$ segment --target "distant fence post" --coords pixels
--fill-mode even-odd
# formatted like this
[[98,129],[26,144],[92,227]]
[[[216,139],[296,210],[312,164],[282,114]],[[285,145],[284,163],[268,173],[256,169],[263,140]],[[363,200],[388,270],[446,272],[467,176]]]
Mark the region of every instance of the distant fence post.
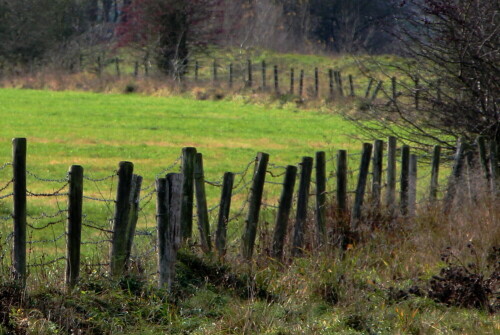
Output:
[[343,87],[342,76],[340,71],[336,71],[335,73],[336,73],[337,82],[337,86],[339,93],[339,94],[342,98],[344,95]]
[[181,218],[181,231],[183,239],[187,239],[191,238],[192,234],[193,211],[194,189],[194,167],[196,152],[196,148],[192,147],[186,147],[182,149],[182,163],[181,167],[183,176],[182,195]]
[[121,75],[120,66],[120,62],[119,58],[115,58],[115,68],[117,77],[120,77]]
[[262,89],[265,90],[266,90],[267,86],[267,81],[266,83],[267,75],[266,63],[263,59],[261,66],[262,76]]
[[396,137],[392,136],[388,137],[387,174],[387,181],[386,202],[386,206],[388,210],[390,215],[394,214],[396,194],[396,161],[397,141]]
[[339,150],[337,156],[337,173],[336,177],[337,179],[337,188],[336,192],[338,212],[338,216],[343,220],[347,215],[347,183],[348,185],[347,176],[347,150]]
[[418,160],[417,155],[411,153],[409,161],[409,186],[408,203],[409,201],[408,208],[408,213],[410,217],[414,217],[416,209],[417,186],[417,174]]
[[274,65],[274,82],[275,92],[278,93],[279,91],[279,77],[278,66],[276,65]]
[[369,83],[365,92],[365,99],[368,99],[369,95],[371,91],[372,86],[375,81],[373,78],[370,78],[370,79]]
[[252,63],[250,59],[247,61],[248,79],[248,87],[250,87],[250,89],[253,85],[253,78]]
[[415,78],[415,109],[418,110],[419,110],[420,98],[420,90],[419,77]]
[[329,84],[329,95],[332,100],[334,96],[334,85],[333,70],[331,69],[328,70]]
[[307,219],[307,214],[309,194],[310,184],[313,165],[313,157],[303,157],[301,164],[300,178],[297,202],[297,210],[294,230],[292,254],[294,256],[298,256],[302,254],[304,245],[305,226]]
[[353,231],[357,231],[362,215],[362,210],[363,202],[369,169],[372,151],[372,144],[368,143],[364,143],[362,153],[360,164],[358,181],[355,193],[355,199],[351,217],[351,228]]
[[407,145],[403,145],[401,153],[401,163],[400,186],[400,211],[403,216],[406,216],[408,213],[409,178],[410,156],[410,147]]
[[455,154],[454,163],[452,173],[449,179],[444,204],[445,210],[448,214],[456,193],[459,180],[462,174],[463,169],[463,165],[466,151],[466,145],[465,141],[462,137],[458,143],[457,150]]
[[372,176],[372,205],[378,209],[380,205],[381,192],[382,188],[382,182],[383,150],[384,142],[381,140],[375,140],[374,145],[373,159]]
[[294,94],[294,68],[291,68],[290,73],[290,94]]
[[233,86],[233,65],[231,62],[229,65],[229,88],[232,88]]
[[371,101],[374,101],[377,97],[378,93],[382,87],[383,83],[383,81],[379,81],[378,84],[375,89],[371,98]]
[[315,96],[318,97],[319,95],[319,71],[317,67],[316,67],[314,71],[314,82]]
[[229,220],[229,216],[230,212],[232,191],[234,180],[234,174],[230,172],[225,172],[223,180],[223,185],[221,195],[218,219],[216,233],[216,241],[215,239],[216,249],[219,257],[221,260],[225,256],[226,250],[227,226]]
[[321,151],[316,153],[316,229],[318,246],[325,242],[326,230],[326,156],[325,152]]
[[194,179],[196,198],[197,204],[198,226],[199,231],[202,250],[206,253],[208,253],[212,250],[210,235],[210,230],[208,212],[205,188],[205,182],[203,166],[203,157],[201,153],[197,153],[195,157],[194,172]]
[[397,102],[397,79],[396,77],[392,77],[391,79],[392,93],[392,101],[395,105]]
[[27,142],[26,138],[14,138],[12,142],[13,146],[13,206],[14,235],[13,258],[14,278],[20,281],[22,286],[24,287],[26,283],[26,232],[27,228],[26,213],[27,206],[26,197],[26,162]]
[[133,72],[134,78],[137,78],[139,73],[139,63],[140,62],[136,61],[134,63],[134,74]]
[[265,179],[269,157],[268,153],[258,153],[257,158],[257,164],[253,179],[249,197],[249,206],[247,218],[245,224],[245,228],[242,240],[242,255],[247,260],[251,260],[252,256],[256,237],[263,192]]
[[126,258],[127,262],[126,266],[128,267],[128,263],[130,259],[138,219],[139,213],[140,194],[142,183],[143,177],[135,174],[134,174],[132,178],[132,183],[130,197],[129,201],[130,203],[130,207],[129,222],[127,228],[127,241]]
[[303,95],[304,79],[304,70],[302,70],[300,71],[299,86],[299,96],[302,97]]
[[82,223],[83,191],[83,167],[78,165],[74,165],[70,167],[69,174],[69,186],[68,207],[67,230],[67,251],[65,283],[70,289],[75,286],[79,278],[80,262],[81,239]]
[[282,260],[283,256],[284,245],[290,213],[293,201],[293,194],[297,172],[297,167],[289,165],[286,169],[282,192],[280,198],[278,212],[276,216],[276,222],[273,236],[272,257],[278,260]]
[[180,247],[182,238],[181,225],[181,199],[183,174],[177,174],[171,173],[164,178],[158,180],[157,185],[158,194],[157,209],[158,237],[159,255],[159,286],[165,288],[170,292],[175,276],[175,264],[177,257],[177,252]]
[[355,97],[356,96],[355,91],[353,79],[353,76],[349,74],[348,78],[349,78],[350,94],[351,97]]
[[194,73],[195,77],[195,82],[198,82],[199,76],[199,62],[197,61],[195,61],[195,68],[194,71],[195,69]]
[[217,82],[218,78],[217,69],[217,63],[215,59],[213,61],[213,82]]
[[437,198],[438,187],[439,173],[440,158],[441,152],[441,148],[439,145],[435,145],[437,146],[434,146],[432,159],[431,166],[431,171],[430,192],[429,197],[431,202],[434,202]]
[[113,234],[112,241],[110,267],[111,275],[116,278],[120,276],[124,273],[127,261],[127,228],[129,223],[130,207],[130,197],[132,184],[133,170],[133,164],[130,162],[120,162],[118,172],[118,182],[115,208]]

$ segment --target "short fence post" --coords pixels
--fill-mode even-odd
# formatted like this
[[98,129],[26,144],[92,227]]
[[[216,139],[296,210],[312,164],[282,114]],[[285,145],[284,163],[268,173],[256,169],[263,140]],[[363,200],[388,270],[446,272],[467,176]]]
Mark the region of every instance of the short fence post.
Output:
[[414,217],[416,209],[417,184],[417,170],[418,160],[417,155],[411,153],[409,161],[409,188],[408,203],[409,201],[408,209],[408,213],[410,217]]
[[136,78],[138,77],[139,69],[139,62],[137,61],[135,61],[134,66],[134,74],[133,72],[134,78]]
[[167,174],[165,179],[158,179],[157,184],[158,195],[157,210],[158,236],[159,256],[159,286],[170,291],[175,277],[175,264],[177,257],[177,252],[180,247],[182,238],[180,217],[181,215],[181,199],[183,174]]
[[369,83],[365,92],[365,99],[368,99],[369,95],[371,91],[372,86],[375,81],[373,78],[370,78],[370,79]]
[[253,78],[252,63],[250,59],[249,59],[247,63],[248,69],[248,87],[250,87],[250,89],[253,85]]
[[489,186],[491,177],[488,164],[488,157],[486,148],[486,144],[485,140],[483,136],[479,136],[477,139],[478,151],[479,151],[480,161],[487,184]]
[[328,70],[329,82],[329,92],[330,98],[332,98],[333,100],[334,94],[334,87],[333,70],[331,69]]
[[113,234],[112,241],[111,252],[110,269],[112,277],[118,277],[122,275],[125,270],[127,259],[127,228],[129,223],[130,207],[130,197],[132,184],[133,170],[133,164],[130,162],[120,162],[118,172],[118,182],[115,208]]
[[184,177],[183,179],[182,192],[181,219],[181,231],[183,239],[191,238],[192,234],[193,209],[194,191],[194,167],[196,152],[196,148],[190,147],[186,147],[182,149],[182,163],[181,170]]
[[447,213],[449,212],[456,193],[459,180],[462,174],[465,155],[466,149],[466,143],[462,137],[459,141],[455,155],[453,168],[452,173],[448,182],[447,191],[444,203],[445,210]]
[[299,96],[302,97],[303,95],[304,79],[304,70],[302,70],[300,71],[299,86]]
[[315,96],[318,97],[319,93],[319,71],[317,67],[316,66],[314,73],[314,80]]
[[20,281],[22,286],[24,287],[26,283],[26,232],[27,228],[26,213],[27,206],[26,193],[26,162],[27,142],[26,138],[14,138],[12,142],[13,144],[13,198],[14,206],[13,210],[14,232],[13,262],[14,278]]
[[263,59],[261,67],[262,75],[262,89],[265,90],[266,90],[267,86],[267,81],[266,83],[267,75],[266,63]]
[[297,203],[297,210],[294,230],[292,254],[294,256],[298,256],[302,254],[304,245],[305,226],[307,219],[307,214],[309,194],[310,184],[313,165],[313,157],[303,157],[302,161],[300,165],[301,169]]
[[393,136],[388,137],[388,147],[387,170],[387,181],[386,202],[386,206],[390,214],[393,215],[395,206],[396,192],[396,161],[397,143],[397,139]]
[[[130,209],[129,222],[127,228],[127,244],[126,255],[127,263],[130,259],[138,219],[139,215],[140,194],[142,183],[143,177],[135,174],[134,174],[132,179],[132,183],[130,197]],[[128,264],[125,265],[128,267]]]
[[229,88],[232,88],[233,86],[233,65],[231,62],[229,65]]
[[355,199],[351,217],[351,227],[352,231],[357,231],[362,215],[362,209],[365,191],[369,169],[372,151],[372,144],[368,143],[364,143],[362,153],[359,171],[358,181],[355,193]]
[[408,214],[408,210],[409,174],[410,147],[407,145],[403,145],[401,153],[401,164],[400,187],[400,211],[403,216],[405,216]]
[[350,95],[351,97],[355,97],[356,96],[355,91],[353,79],[353,76],[351,75],[348,76],[349,81],[350,91]]
[[396,77],[392,77],[391,79],[392,93],[392,101],[395,105],[397,102],[397,79]]
[[337,188],[336,192],[338,212],[338,216],[343,220],[347,215],[347,186],[348,182],[347,177],[347,150],[339,150],[337,156],[337,176],[336,174],[337,182]]
[[68,234],[67,241],[67,248],[66,271],[65,281],[68,288],[73,288],[76,284],[79,278],[80,262],[81,237],[82,225],[83,188],[83,167],[76,165],[70,166],[69,175],[69,186],[68,207],[67,230]]
[[199,231],[202,250],[206,253],[208,253],[212,250],[210,235],[210,230],[206,197],[205,186],[205,182],[203,166],[203,157],[201,153],[197,153],[195,157],[194,172],[194,179],[196,198],[197,204],[198,226]]
[[215,59],[214,58],[213,65],[213,82],[217,82],[218,79],[217,74],[217,63]]
[[282,192],[280,198],[278,212],[276,218],[276,222],[273,237],[272,257],[278,260],[282,260],[284,248],[284,244],[290,212],[292,207],[293,199],[293,194],[297,172],[297,167],[289,165],[286,169]]
[[194,72],[195,78],[195,82],[198,82],[199,76],[199,62],[197,61],[195,61],[195,74]]
[[438,187],[439,171],[440,160],[441,148],[439,145],[435,145],[437,146],[434,146],[432,159],[431,166],[431,171],[430,192],[429,197],[431,202],[434,202],[437,198]]
[[374,101],[377,97],[378,93],[382,87],[383,83],[383,81],[379,81],[378,84],[375,89],[371,98],[371,101]]
[[381,140],[375,140],[374,145],[373,162],[372,173],[373,171],[372,180],[372,203],[374,207],[379,208],[381,195],[382,183],[383,150],[384,142]]
[[340,96],[343,97],[344,95],[343,87],[342,76],[340,71],[336,71],[337,82],[337,86],[339,91]]
[[120,66],[120,62],[119,58],[115,58],[115,68],[117,77],[120,77],[121,75]]
[[263,191],[269,156],[267,153],[258,153],[257,158],[257,164],[253,179],[252,186],[250,190],[249,201],[249,206],[244,233],[242,239],[242,255],[247,260],[251,260],[253,252],[256,236]]
[[276,65],[274,65],[274,80],[275,92],[278,93],[279,91],[279,77],[278,66]]
[[294,68],[291,68],[290,73],[290,94],[294,94]]
[[97,73],[99,77],[102,75],[103,67],[101,56],[98,56],[97,59]]
[[229,221],[229,217],[231,204],[232,191],[234,180],[234,174],[230,172],[226,172],[224,175],[220,203],[218,220],[216,232],[216,238],[215,242],[218,255],[220,259],[224,258],[226,251],[227,225]]
[[321,151],[316,153],[316,213],[317,235],[317,240],[319,246],[325,242],[326,230],[326,163],[325,152]]

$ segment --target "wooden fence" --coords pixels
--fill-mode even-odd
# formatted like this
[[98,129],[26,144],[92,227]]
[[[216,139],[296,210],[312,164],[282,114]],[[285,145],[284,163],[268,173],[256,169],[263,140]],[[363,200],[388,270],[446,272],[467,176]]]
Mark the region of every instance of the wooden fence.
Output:
[[[193,221],[197,217],[198,237],[202,251],[223,259],[228,251],[228,224],[244,217],[243,237],[234,240],[241,242],[239,256],[248,261],[252,260],[259,229],[262,207],[271,208],[276,218],[269,255],[282,262],[288,242],[291,257],[301,256],[306,249],[306,240],[314,241],[315,249],[331,244],[332,237],[326,226],[333,225],[354,233],[365,223],[366,216],[374,211],[390,217],[398,216],[410,219],[416,214],[417,207],[433,205],[438,201],[444,201],[443,208],[449,211],[464,175],[464,170],[473,166],[474,156],[471,145],[459,142],[445,191],[439,192],[439,172],[442,159],[440,147],[436,146],[430,155],[412,155],[410,146],[404,145],[397,151],[397,139],[391,136],[386,143],[380,140],[363,144],[361,154],[349,154],[343,149],[328,160],[325,152],[317,152],[315,157],[304,157],[298,165],[278,166],[271,163],[268,153],[260,153],[239,173],[226,172],[221,181],[210,181],[205,179],[202,154],[194,148],[183,148],[181,156],[170,166],[156,175],[154,184],[144,187],[141,176],[134,174],[134,165],[130,162],[120,162],[118,170],[111,175],[100,179],[93,179],[85,175],[82,166],[74,165],[70,167],[66,178],[56,179],[42,178],[26,169],[27,140],[23,138],[13,139],[13,160],[0,167],[1,172],[12,166],[12,175],[4,186],[0,188],[0,203],[4,207],[12,200],[12,214],[0,218],[0,225],[13,224],[13,232],[8,237],[12,242],[12,270],[15,279],[26,285],[28,267],[44,267],[59,261],[66,261],[65,282],[70,289],[78,282],[81,267],[86,264],[81,259],[81,246],[87,244],[109,243],[110,256],[109,263],[100,263],[96,266],[108,266],[112,277],[119,278],[128,270],[135,237],[148,234],[155,237],[149,258],[157,252],[158,260],[159,285],[170,288],[175,276],[176,253],[187,240],[193,239]],[[497,149],[494,142],[488,147],[484,139],[479,138],[476,147],[478,162],[493,193],[497,194],[498,166]],[[28,265],[26,248],[38,243],[49,243],[66,238],[66,256]],[[35,217],[28,213],[27,197],[63,197],[67,199],[67,208],[58,210],[55,214],[45,214]],[[86,219],[83,203],[94,201],[114,206],[111,229]],[[85,194],[84,181],[96,184],[116,177],[118,181],[115,199],[98,198]],[[136,231],[140,212],[156,196],[156,226],[150,232]],[[58,182],[63,184],[53,193],[37,193],[29,190],[27,176],[33,177],[39,182]],[[61,235],[48,240],[28,240],[34,232],[65,223],[65,227]],[[82,228],[101,231],[111,236],[103,241],[82,242]],[[277,205],[266,204],[263,194],[266,185],[282,188]],[[205,186],[220,188],[220,202],[208,209]],[[232,209],[236,194],[243,194],[246,198],[238,210]],[[425,195],[417,197],[417,184],[419,180],[426,182]],[[358,158],[359,169],[348,170],[348,158]],[[216,211],[215,234],[210,231],[210,214]],[[355,176],[355,189],[349,191],[349,176]],[[428,166],[423,176],[418,177],[417,169]],[[330,221],[327,216],[327,210],[334,210]],[[327,163],[333,165],[332,172],[328,172]],[[179,173],[171,172],[180,164]],[[146,196],[141,197],[141,191],[149,191]],[[295,207],[295,220],[290,218]],[[328,190],[327,185],[335,185],[334,189]],[[11,185],[13,192],[5,194]],[[44,219],[50,220],[35,226]],[[399,198],[396,195],[399,182]],[[314,205],[310,205],[310,199],[314,199]],[[296,180],[299,188],[295,193]]]

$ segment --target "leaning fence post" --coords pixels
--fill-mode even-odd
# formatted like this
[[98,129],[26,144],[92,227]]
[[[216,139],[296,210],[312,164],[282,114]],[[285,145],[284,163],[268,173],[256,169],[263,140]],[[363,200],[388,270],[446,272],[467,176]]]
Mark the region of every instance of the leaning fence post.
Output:
[[371,98],[371,101],[374,101],[377,97],[378,93],[382,87],[383,83],[383,81],[379,81],[378,84],[375,89]]
[[457,190],[457,186],[459,179],[462,174],[464,158],[465,158],[466,145],[464,139],[460,139],[457,148],[455,155],[453,168],[452,173],[449,179],[448,184],[447,191],[444,203],[445,211],[449,212],[451,206],[455,196]]
[[293,201],[293,194],[297,172],[297,167],[289,165],[286,169],[282,192],[280,198],[273,237],[272,257],[278,260],[282,260],[283,256],[284,245],[290,213]]
[[408,213],[408,202],[409,180],[409,173],[410,147],[407,145],[403,145],[401,153],[401,164],[400,187],[400,211],[403,216],[406,216]]
[[158,196],[157,210],[159,257],[159,285],[170,291],[175,277],[175,264],[177,257],[177,252],[180,247],[182,238],[181,225],[181,199],[183,174],[178,174],[170,173],[163,179],[157,180]]
[[373,78],[370,78],[370,79],[369,83],[365,92],[365,99],[367,99],[368,98],[371,91],[372,86],[375,81]]
[[392,77],[391,79],[392,93],[392,101],[395,105],[397,102],[397,79],[396,77]]
[[307,214],[309,194],[310,184],[313,165],[313,157],[303,157],[301,164],[300,178],[297,202],[297,210],[294,230],[292,254],[294,256],[302,255],[304,244],[305,226],[307,219]]
[[416,207],[417,185],[417,168],[418,160],[417,155],[411,153],[409,161],[409,181],[408,204],[408,213],[411,218],[415,215]]
[[143,177],[135,174],[134,174],[132,178],[132,183],[130,197],[129,201],[130,203],[130,207],[129,222],[127,228],[127,244],[126,255],[127,263],[130,259],[130,257],[138,219],[139,213],[140,194],[142,183]]
[[197,61],[195,61],[195,68],[194,71],[195,69],[194,73],[195,77],[195,82],[198,82],[199,76],[199,62]]
[[242,255],[247,260],[251,260],[253,252],[256,236],[263,191],[269,156],[267,153],[258,153],[257,158],[257,164],[253,178],[252,185],[249,197],[249,208],[245,224],[245,228],[242,240]]
[[434,146],[432,159],[431,166],[431,171],[430,192],[429,196],[431,202],[434,202],[437,198],[438,187],[439,171],[441,148],[439,145],[435,145],[437,146]]
[[121,75],[120,66],[120,62],[119,58],[115,58],[115,68],[117,76],[118,77],[122,76]]
[[20,281],[22,286],[24,287],[26,283],[26,231],[27,227],[26,214],[26,162],[27,142],[26,138],[14,138],[12,142],[13,144],[13,198],[14,206],[13,210],[14,232],[13,261],[14,278]]
[[358,181],[355,193],[355,199],[351,217],[351,230],[356,231],[359,225],[359,222],[362,216],[362,210],[363,202],[369,169],[370,162],[372,151],[372,144],[368,143],[364,143],[362,153],[360,164]]
[[194,189],[194,167],[196,152],[196,148],[192,147],[186,147],[182,149],[182,165],[181,167],[183,176],[182,195],[181,220],[181,227],[182,237],[185,239],[191,238],[192,234],[193,209]]
[[419,77],[415,78],[415,109],[417,110],[419,109],[420,97],[420,92]]
[[127,228],[129,223],[130,207],[130,197],[132,184],[133,170],[133,164],[130,162],[120,162],[118,172],[118,182],[115,208],[113,234],[112,241],[111,251],[110,270],[113,277],[121,276],[125,270],[127,259]]
[[381,140],[375,140],[374,145],[373,162],[372,173],[373,171],[372,180],[372,203],[374,207],[379,208],[380,204],[381,193],[382,185],[382,177],[383,155],[383,150],[384,142]]
[[65,282],[68,288],[73,288],[76,284],[79,278],[80,262],[81,237],[82,223],[83,190],[83,167],[78,165],[74,165],[70,167],[69,174],[69,187],[68,206],[67,229],[67,247],[66,270]]
[[218,78],[217,73],[217,63],[215,59],[213,61],[213,82],[217,82]]
[[137,78],[139,73],[139,63],[140,62],[136,61],[134,63],[134,72],[133,74],[134,78]]
[[206,253],[210,252],[212,247],[210,237],[210,231],[207,205],[205,187],[205,182],[203,166],[203,157],[201,153],[197,153],[195,157],[194,172],[194,178],[196,198],[197,203],[198,225],[200,236],[202,250]]
[[394,211],[395,206],[396,192],[396,162],[397,140],[395,136],[391,136],[388,138],[387,173],[387,181],[386,202],[386,206],[390,214],[392,215]]
[[224,175],[219,209],[219,213],[216,232],[216,238],[215,242],[218,255],[221,260],[225,256],[226,250],[227,225],[229,221],[229,217],[231,204],[232,191],[234,180],[234,174],[230,172],[226,172]]
[[326,165],[325,152],[321,151],[316,153],[316,211],[317,239],[319,246],[325,242],[326,230]]

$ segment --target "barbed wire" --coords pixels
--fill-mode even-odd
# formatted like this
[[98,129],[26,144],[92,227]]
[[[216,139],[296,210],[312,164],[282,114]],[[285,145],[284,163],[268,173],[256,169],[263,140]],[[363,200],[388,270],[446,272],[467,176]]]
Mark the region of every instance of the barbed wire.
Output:
[[83,226],[100,231],[106,233],[112,234],[115,232],[112,230],[97,226],[97,224],[93,221],[88,220],[84,220],[84,222],[82,222],[82,226]]
[[31,245],[34,244],[51,243],[54,243],[61,239],[65,236],[66,236],[66,232],[63,232],[63,233],[53,239],[37,240],[31,241],[27,241],[26,243]]
[[11,215],[7,216],[0,216],[0,221],[7,221],[12,219],[14,217]]
[[11,179],[11,180],[7,182],[7,184],[2,187],[1,189],[0,187],[0,192],[2,192],[8,188],[13,182],[13,179]]
[[44,212],[39,216],[34,216],[27,214],[27,217],[33,220],[40,220],[46,218],[54,218],[62,214],[63,213],[67,213],[68,211],[68,209],[60,209],[62,210],[58,210],[56,213],[52,214],[48,214]]
[[8,167],[8,166],[12,166],[12,162],[8,162],[4,163],[1,167],[0,165],[0,171],[1,171]]
[[155,175],[155,179],[157,179],[162,176],[165,172],[172,170],[173,168],[179,164],[182,159],[182,155],[180,155],[171,165],[165,168],[161,171]]
[[107,180],[112,179],[117,176],[118,171],[116,169],[112,174],[102,178],[92,178],[86,175],[83,176],[84,179],[95,183],[100,182],[106,181]]
[[223,182],[219,181],[212,181],[205,179],[204,182],[209,185],[216,187],[221,187],[223,186]]
[[107,203],[111,202],[115,202],[115,200],[114,199],[110,199],[98,198],[90,196],[83,195],[82,197],[85,199],[90,200],[101,202],[107,202]]
[[26,190],[27,195],[29,196],[38,197],[49,197],[62,196],[66,196],[70,193],[59,193],[63,190],[70,184],[68,183],[65,184],[57,190],[51,193],[35,193],[28,190]]
[[64,182],[68,182],[68,179],[69,173],[64,177],[66,178],[59,179],[55,179],[45,178],[41,177],[34,173],[28,170],[26,170],[27,175],[31,176],[40,181],[45,182],[56,182],[60,183]]
[[61,220],[53,221],[49,222],[44,224],[43,226],[37,227],[31,224],[32,223],[27,223],[27,226],[34,230],[43,230],[53,225],[64,222],[64,219],[59,219]]
[[65,256],[61,256],[61,257],[55,259],[44,263],[28,264],[27,267],[43,267],[54,264],[62,260],[66,260],[67,258]]
[[96,245],[106,243],[110,243],[113,241],[109,239],[104,239],[106,240],[90,241],[83,241],[82,240],[81,245]]
[[14,195],[14,193],[10,193],[2,196],[0,196],[0,200],[10,197]]

